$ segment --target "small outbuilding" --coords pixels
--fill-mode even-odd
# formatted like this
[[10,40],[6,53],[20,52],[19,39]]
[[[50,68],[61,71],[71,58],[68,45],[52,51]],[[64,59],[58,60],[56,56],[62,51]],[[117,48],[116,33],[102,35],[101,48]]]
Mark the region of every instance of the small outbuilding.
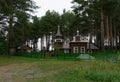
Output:
[[19,51],[29,52],[29,54],[32,50],[32,49],[29,45],[25,45],[23,46],[18,48]]

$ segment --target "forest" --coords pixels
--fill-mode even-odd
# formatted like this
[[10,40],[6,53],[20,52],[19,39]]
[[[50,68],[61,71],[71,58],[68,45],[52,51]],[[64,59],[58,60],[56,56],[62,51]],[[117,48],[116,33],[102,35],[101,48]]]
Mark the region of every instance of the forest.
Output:
[[[41,41],[41,45],[44,36],[49,37],[52,35],[54,40],[54,37],[58,26],[59,25],[61,29],[64,36],[63,38],[67,39],[67,38],[71,39],[74,34],[75,36],[76,30],[79,30],[81,35],[85,35],[90,37],[89,42],[92,43],[93,37],[93,36],[96,37],[94,44],[99,47],[100,51],[118,51],[120,48],[120,21],[120,0],[73,0],[72,2],[73,6],[71,7],[73,11],[66,11],[64,8],[63,13],[64,14],[59,14],[59,13],[53,10],[53,11],[48,10],[45,15],[45,16],[40,17],[34,16],[32,15],[34,14],[36,9],[41,8],[36,5],[34,1],[30,0],[0,0],[0,54],[9,54],[11,48],[17,48],[26,44],[27,43],[28,45],[31,41],[32,43],[34,52],[35,51],[37,50],[38,40],[40,37]],[[49,44],[47,44],[47,47],[49,47]]]

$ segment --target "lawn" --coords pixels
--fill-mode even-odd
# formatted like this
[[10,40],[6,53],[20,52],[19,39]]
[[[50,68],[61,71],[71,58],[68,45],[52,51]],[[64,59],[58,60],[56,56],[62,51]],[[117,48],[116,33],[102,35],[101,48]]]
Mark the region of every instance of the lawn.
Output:
[[0,56],[0,82],[120,82],[120,62],[109,62],[101,60],[92,60],[86,61],[64,60],[59,60],[55,58],[49,59],[32,58],[16,56],[6,57],[8,56]]

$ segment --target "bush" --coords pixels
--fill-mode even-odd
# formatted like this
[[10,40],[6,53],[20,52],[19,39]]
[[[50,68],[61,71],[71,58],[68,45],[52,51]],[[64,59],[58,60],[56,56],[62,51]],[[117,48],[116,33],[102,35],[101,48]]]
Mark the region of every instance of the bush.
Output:
[[13,55],[17,56],[30,57],[36,58],[41,57],[41,53],[39,52],[30,52],[32,53],[24,52],[17,52]]
[[76,60],[76,57],[81,54],[79,53],[65,53],[59,52],[58,55],[58,59],[63,60]]
[[0,37],[1,42],[0,40],[0,55],[3,54],[7,54],[7,43],[5,41],[1,40],[1,39]]
[[91,55],[98,59],[104,59],[114,57],[116,57],[120,54],[116,52],[97,52],[95,53],[91,53]]

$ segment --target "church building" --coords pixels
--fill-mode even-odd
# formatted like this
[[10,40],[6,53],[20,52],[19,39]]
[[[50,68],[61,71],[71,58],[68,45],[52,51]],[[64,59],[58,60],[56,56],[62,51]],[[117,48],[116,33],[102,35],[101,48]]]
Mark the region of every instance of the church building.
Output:
[[63,37],[60,30],[60,27],[58,27],[57,32],[55,38],[55,44],[59,50],[65,53],[84,53],[89,51],[89,47],[91,51],[94,52],[98,50],[99,48],[93,44],[89,44],[89,41],[85,39],[84,38],[84,37],[80,35],[79,30],[77,30],[77,32],[75,36],[72,37],[74,38],[70,41],[71,40],[63,40]]

